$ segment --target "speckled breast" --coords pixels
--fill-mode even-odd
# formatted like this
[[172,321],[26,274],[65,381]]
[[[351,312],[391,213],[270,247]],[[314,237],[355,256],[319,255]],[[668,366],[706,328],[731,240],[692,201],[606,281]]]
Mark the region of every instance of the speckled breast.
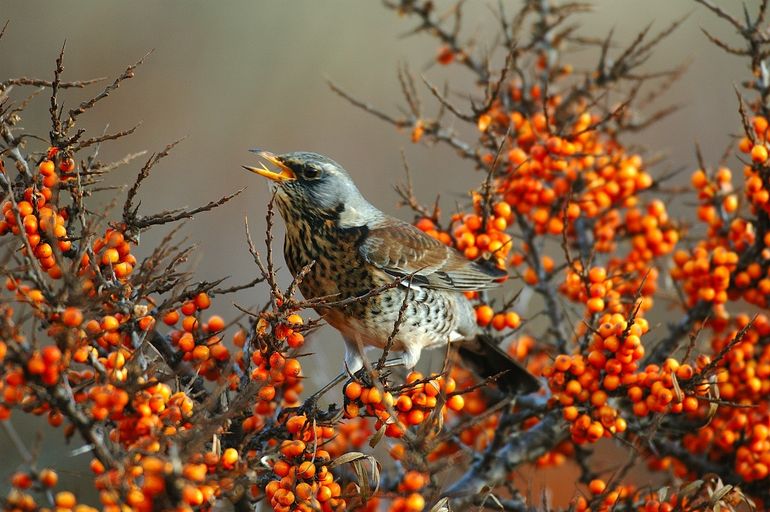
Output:
[[[284,256],[291,273],[295,277],[306,265],[314,264],[299,286],[304,297],[308,299],[324,296],[334,296],[333,301],[361,295],[382,284],[371,271],[368,263],[363,260],[358,251],[358,246],[366,228],[338,229],[331,220],[313,223],[287,212],[293,218],[287,219],[287,229],[284,247]],[[348,314],[354,314],[355,310],[363,306],[363,302],[351,304]]]

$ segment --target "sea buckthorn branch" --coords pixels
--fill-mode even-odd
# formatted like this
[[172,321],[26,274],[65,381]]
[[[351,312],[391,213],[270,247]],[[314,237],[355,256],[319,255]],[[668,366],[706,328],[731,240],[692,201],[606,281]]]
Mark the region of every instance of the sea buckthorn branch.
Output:
[[506,481],[511,471],[523,463],[534,459],[543,454],[559,443],[567,434],[558,412],[550,411],[531,429],[513,434],[502,449],[492,453],[488,453],[481,459],[473,463],[468,471],[454,483],[443,492],[448,496],[466,496],[454,502],[460,509],[463,504],[470,500],[486,486],[494,487],[500,483]]
[[409,206],[416,216],[420,217],[424,217],[429,219],[440,228],[439,220],[441,215],[440,204],[440,193],[437,194],[432,209],[429,209],[420,203],[415,194],[412,182],[410,169],[405,154],[402,150],[401,155],[406,177],[406,184],[399,183],[394,186],[395,192],[403,199],[397,206]]
[[539,241],[535,241],[535,233],[532,227],[531,227],[522,216],[517,218],[521,232],[522,231],[529,250],[529,260],[536,274],[538,281],[535,287],[535,291],[542,296],[545,302],[545,312],[550,322],[548,330],[553,337],[556,349],[561,353],[567,353],[568,336],[566,332],[565,319],[564,313],[556,295],[556,290],[547,277],[545,270],[542,265],[542,259],[539,254],[538,247]]
[[[51,88],[53,86],[53,82],[49,80],[28,78],[26,77],[19,77],[3,80],[5,81],[0,82],[0,91],[3,91],[13,86],[26,86]],[[74,88],[84,88],[90,85],[106,80],[106,77],[99,77],[80,81],[58,82],[57,87],[61,89]]]
[[660,364],[671,354],[675,352],[682,340],[691,333],[694,327],[707,318],[711,310],[711,306],[708,302],[700,301],[692,308],[686,309],[683,314],[683,318],[674,323],[668,323],[668,334],[656,344],[646,361],[653,364]]
[[417,142],[426,134],[432,139],[449,145],[465,158],[475,161],[479,165],[483,164],[477,149],[457,137],[453,131],[441,129],[435,121],[425,120],[418,118],[395,118],[371,105],[357,99],[346,92],[334,83],[326,80],[331,90],[354,106],[398,128],[412,128],[412,139]]
[[[83,102],[77,107],[69,110],[68,114],[68,118],[64,124],[65,133],[74,126],[77,117],[83,114],[95,106],[96,103],[104,99],[120,86],[122,82],[135,76],[134,71],[144,63],[145,59],[151,55],[154,50],[150,50],[136,62],[125,69],[122,74],[115,78],[113,82],[107,86],[99,93],[90,99]],[[57,81],[61,72],[61,61],[58,61],[57,71],[56,75]],[[55,96],[53,93],[52,98],[52,107]],[[63,49],[60,58],[63,56]],[[60,86],[57,82],[57,88]]]
[[[434,6],[433,2],[427,1],[420,1],[416,2],[406,1],[393,2],[388,0],[383,2],[385,6],[402,14],[412,15],[418,18],[421,22],[411,33],[427,32],[437,38],[445,44],[453,59],[455,58],[479,77],[480,80],[485,81],[489,78],[488,70],[466,51],[472,45],[469,41],[461,43],[458,39],[462,24],[462,2],[458,2],[451,6],[445,14],[435,17]],[[451,30],[443,27],[444,21],[451,15],[454,25]]]

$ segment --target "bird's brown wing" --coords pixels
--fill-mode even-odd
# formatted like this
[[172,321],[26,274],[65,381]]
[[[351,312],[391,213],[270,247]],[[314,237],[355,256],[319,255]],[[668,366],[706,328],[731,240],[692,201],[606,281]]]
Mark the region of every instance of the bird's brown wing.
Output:
[[413,274],[412,283],[417,286],[424,286],[429,288],[464,291],[471,291],[488,289],[499,285],[495,280],[503,277],[505,273],[493,266],[470,261],[457,251],[424,233],[410,224],[394,219],[386,225],[370,229],[360,245],[358,250],[368,262],[395,277],[406,277]]

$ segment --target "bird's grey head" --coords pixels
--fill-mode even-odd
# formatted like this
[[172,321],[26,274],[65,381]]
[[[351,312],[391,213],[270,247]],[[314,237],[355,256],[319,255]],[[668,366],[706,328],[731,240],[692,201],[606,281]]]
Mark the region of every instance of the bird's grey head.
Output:
[[344,225],[363,225],[380,212],[365,200],[345,169],[340,165],[326,156],[310,152],[293,152],[277,155],[263,150],[251,150],[278,168],[277,173],[264,167],[243,166],[248,170],[271,180],[277,185],[276,195],[282,216],[288,221],[296,215],[309,216],[316,220],[336,220]]

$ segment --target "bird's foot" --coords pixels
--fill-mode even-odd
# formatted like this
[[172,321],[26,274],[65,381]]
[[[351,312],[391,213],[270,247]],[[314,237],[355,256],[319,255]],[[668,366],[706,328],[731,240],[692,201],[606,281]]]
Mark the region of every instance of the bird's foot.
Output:
[[335,403],[330,404],[325,411],[318,408],[318,402],[321,397],[347,377],[347,373],[343,372],[337,376],[324,386],[306,399],[302,405],[296,407],[284,409],[284,412],[294,412],[298,414],[303,414],[310,418],[314,418],[319,421],[329,421],[335,417],[340,413]]
[[318,400],[320,396],[312,395],[305,400],[301,405],[294,407],[290,407],[284,408],[281,412],[281,416],[290,415],[305,415],[309,420],[313,420],[318,423],[325,424],[334,422],[340,416],[342,412],[338,407],[336,403],[329,404],[325,410],[318,407]]
[[406,366],[406,364],[403,357],[397,357],[399,358],[390,359],[385,361],[383,367],[384,368],[390,368],[397,367]]

